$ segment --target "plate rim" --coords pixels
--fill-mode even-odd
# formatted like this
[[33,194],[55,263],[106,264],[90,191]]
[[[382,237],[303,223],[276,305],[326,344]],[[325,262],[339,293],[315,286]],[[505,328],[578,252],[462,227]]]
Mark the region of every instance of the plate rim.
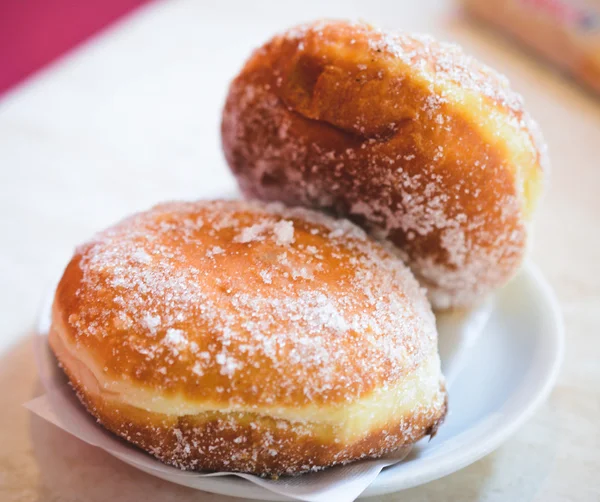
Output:
[[[491,453],[518,430],[522,425],[530,419],[547,398],[552,390],[557,380],[564,356],[564,322],[559,303],[553,290],[539,268],[532,261],[527,261],[523,266],[515,278],[525,279],[538,291],[538,296],[547,306],[548,311],[553,317],[547,321],[555,328],[546,337],[546,346],[550,348],[545,375],[528,405],[525,407],[501,428],[497,429],[481,440],[473,444],[464,451],[440,458],[432,461],[430,466],[412,477],[409,482],[403,482],[399,488],[393,480],[384,480],[380,474],[373,482],[358,498],[362,498],[391,493],[415,487],[441,478],[464,468]],[[393,471],[394,466],[390,466],[389,471]]]

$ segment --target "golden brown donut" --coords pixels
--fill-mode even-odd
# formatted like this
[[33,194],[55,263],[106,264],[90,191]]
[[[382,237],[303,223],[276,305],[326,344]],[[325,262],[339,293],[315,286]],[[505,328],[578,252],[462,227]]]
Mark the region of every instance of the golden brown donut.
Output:
[[541,188],[547,153],[537,125],[523,109],[521,97],[510,89],[507,79],[463,53],[456,45],[438,42],[427,36],[384,32],[362,23],[318,22],[294,28],[277,36],[255,51],[230,87],[222,119],[222,142],[227,160],[246,196],[325,209],[358,222],[377,236],[387,238],[395,244],[437,308],[469,306],[513,276],[524,256],[530,219]]
[[64,272],[54,299],[49,343],[88,411],[107,428],[166,463],[189,470],[241,471],[262,475],[294,474],[390,452],[435,432],[446,412],[444,381],[440,371],[435,323],[428,301],[408,269],[386,247],[371,240],[355,225],[304,209],[286,209],[282,205],[233,201],[209,201],[192,203],[169,203],[127,219],[79,248]]

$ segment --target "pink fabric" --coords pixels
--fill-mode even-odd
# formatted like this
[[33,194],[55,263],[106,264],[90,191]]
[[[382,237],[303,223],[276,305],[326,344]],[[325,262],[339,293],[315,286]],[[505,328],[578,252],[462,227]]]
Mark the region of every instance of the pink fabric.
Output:
[[0,96],[36,71],[59,57],[69,50],[98,32],[108,25],[149,0],[0,0]]

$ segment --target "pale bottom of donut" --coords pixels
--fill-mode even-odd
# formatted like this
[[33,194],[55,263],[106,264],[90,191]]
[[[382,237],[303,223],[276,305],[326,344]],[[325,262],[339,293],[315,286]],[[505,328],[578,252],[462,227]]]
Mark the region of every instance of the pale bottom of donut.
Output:
[[446,395],[438,356],[435,352],[399,384],[350,403],[313,405],[301,408],[281,407],[230,408],[203,402],[188,402],[181,396],[161,396],[149,389],[141,389],[130,382],[106,382],[102,374],[82,359],[82,349],[74,350],[54,328],[50,334],[50,344],[81,401],[87,409],[104,427],[151,454],[163,462],[185,470],[246,472],[264,476],[274,476],[312,471],[364,458],[377,457],[413,443],[424,436],[434,434],[446,414]]

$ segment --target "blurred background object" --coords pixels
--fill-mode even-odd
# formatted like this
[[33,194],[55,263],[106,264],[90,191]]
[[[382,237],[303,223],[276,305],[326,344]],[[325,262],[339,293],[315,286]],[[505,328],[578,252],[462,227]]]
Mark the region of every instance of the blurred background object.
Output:
[[[5,0],[0,3],[0,96],[8,90],[74,47],[150,0]],[[474,20],[480,21],[517,40],[533,54],[542,56],[596,92],[600,92],[600,0],[457,0]],[[256,7],[260,11],[260,1]]]
[[462,0],[463,5],[471,15],[488,23],[522,43],[527,47],[574,76],[574,78],[600,93],[600,2],[591,0]]
[[10,88],[100,30],[148,0],[3,0],[0,4],[0,96]]

